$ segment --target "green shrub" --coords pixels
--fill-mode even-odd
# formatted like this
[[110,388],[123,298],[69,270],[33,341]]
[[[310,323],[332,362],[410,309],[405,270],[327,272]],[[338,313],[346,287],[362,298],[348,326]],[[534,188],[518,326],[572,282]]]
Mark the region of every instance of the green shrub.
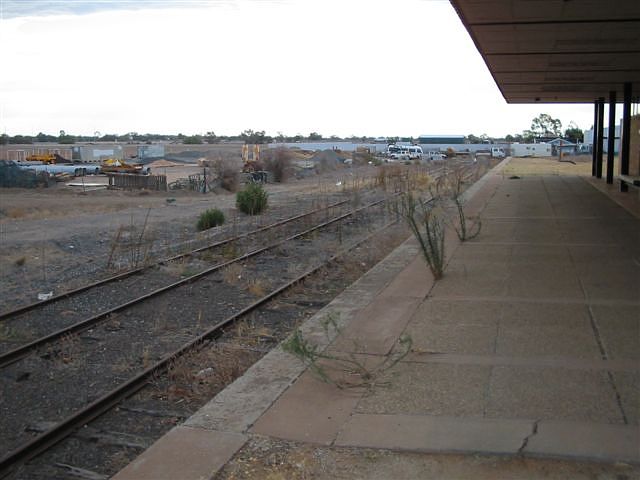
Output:
[[246,186],[243,190],[238,192],[236,198],[236,206],[244,213],[251,215],[255,215],[259,214],[266,209],[268,201],[268,194],[260,184],[252,183]]
[[224,214],[221,210],[217,209],[209,209],[200,214],[196,227],[198,231],[206,230],[223,224],[225,220]]

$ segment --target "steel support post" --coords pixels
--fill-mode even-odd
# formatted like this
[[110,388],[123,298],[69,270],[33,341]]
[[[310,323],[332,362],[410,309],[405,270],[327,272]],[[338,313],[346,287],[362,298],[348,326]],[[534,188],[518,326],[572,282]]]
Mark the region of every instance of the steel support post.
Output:
[[616,95],[616,91],[610,91],[609,96],[609,114],[608,131],[607,154],[606,177],[606,184],[613,184],[614,166],[615,135],[615,127]]
[[[629,175],[630,145],[630,126],[631,108],[632,86],[630,82],[624,83],[623,116],[621,137],[620,168],[620,175]],[[621,182],[621,191],[627,191],[628,187],[625,182]]]
[[597,145],[596,168],[596,178],[602,178],[603,151],[604,113],[604,97],[600,97],[598,100],[598,117],[597,140]]
[[597,135],[598,113],[598,102],[597,99],[594,103],[594,116],[592,142],[592,176],[596,177],[596,169],[597,147]]

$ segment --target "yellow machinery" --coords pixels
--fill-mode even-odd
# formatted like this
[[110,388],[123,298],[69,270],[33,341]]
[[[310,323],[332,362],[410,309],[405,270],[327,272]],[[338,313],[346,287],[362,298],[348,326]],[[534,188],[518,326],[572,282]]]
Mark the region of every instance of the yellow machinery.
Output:
[[103,161],[101,166],[101,170],[106,173],[144,173],[143,167],[140,165],[134,165],[128,164],[123,160],[110,158]]
[[34,154],[30,155],[25,158],[26,161],[39,162],[43,164],[65,163],[68,161],[60,155],[56,153],[48,153],[44,154],[40,153],[38,154]]
[[[262,170],[262,166],[260,162],[260,145],[256,144],[252,145],[244,144],[242,148],[243,172],[250,172]],[[252,158],[249,156],[252,151]]]

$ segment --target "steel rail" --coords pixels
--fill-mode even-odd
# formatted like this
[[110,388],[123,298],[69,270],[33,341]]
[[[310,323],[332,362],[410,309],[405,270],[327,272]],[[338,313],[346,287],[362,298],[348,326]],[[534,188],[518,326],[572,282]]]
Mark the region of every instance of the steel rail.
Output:
[[349,200],[342,200],[342,201],[282,220],[273,223],[239,235],[212,243],[208,245],[191,250],[188,252],[163,259],[154,263],[120,273],[101,280],[96,281],[68,291],[63,292],[48,299],[25,305],[16,309],[0,313],[0,322],[26,312],[70,297],[99,286],[103,285],[135,275],[151,268],[184,258],[197,253],[222,246],[227,244],[268,230],[332,208],[334,208],[349,202]]
[[4,477],[11,472],[12,468],[42,453],[73,433],[79,428],[108,411],[120,402],[145,386],[149,378],[163,372],[169,363],[185,353],[193,349],[206,340],[216,336],[223,328],[256,309],[326,266],[397,222],[393,221],[373,232],[332,256],[324,262],[312,268],[238,312],[222,320],[194,339],[186,343],[137,375],[94,401],[79,411],[63,420],[55,426],[37,436],[0,459],[0,476]]
[[[286,242],[291,241],[306,235],[314,231],[325,227],[349,217],[361,211],[386,202],[386,198],[368,204],[326,221],[293,235],[249,252],[230,260],[213,266],[193,275],[152,291],[146,294],[111,308],[93,316],[66,327],[60,329],[16,348],[0,354],[0,370],[28,355],[36,349],[67,335],[79,333],[92,327],[109,316],[143,302],[151,298],[183,285],[193,282],[234,263],[240,262],[276,247]],[[399,195],[394,193],[391,197]]]

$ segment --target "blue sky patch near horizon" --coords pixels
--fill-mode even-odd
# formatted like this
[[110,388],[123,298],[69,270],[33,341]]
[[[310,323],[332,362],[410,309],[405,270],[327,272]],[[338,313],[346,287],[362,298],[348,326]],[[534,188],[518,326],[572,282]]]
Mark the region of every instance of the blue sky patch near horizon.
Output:
[[82,15],[113,10],[139,10],[147,8],[157,8],[192,7],[207,5],[218,2],[203,0],[0,0],[0,11],[1,17],[6,19],[19,17],[32,16],[73,15]]

